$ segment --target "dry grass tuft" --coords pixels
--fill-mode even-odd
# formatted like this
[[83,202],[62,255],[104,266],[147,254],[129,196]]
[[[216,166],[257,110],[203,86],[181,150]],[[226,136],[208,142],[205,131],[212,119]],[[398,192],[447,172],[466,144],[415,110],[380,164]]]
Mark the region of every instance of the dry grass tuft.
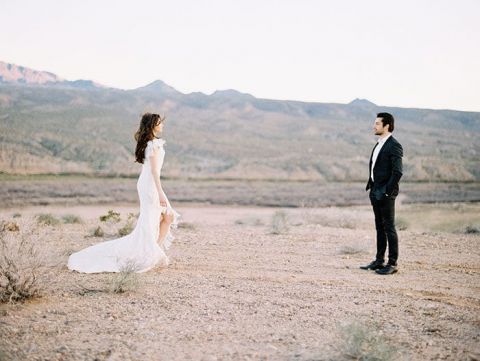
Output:
[[53,226],[57,225],[61,223],[60,220],[51,214],[49,213],[45,213],[43,214],[39,214],[36,216],[37,220],[37,223],[41,225],[46,225]]
[[271,230],[270,234],[281,234],[286,233],[289,231],[289,227],[287,217],[287,215],[285,211],[279,210],[274,213],[272,217]]
[[178,224],[178,228],[180,229],[191,230],[195,230],[196,228],[195,224],[187,222],[182,222]]
[[111,281],[111,286],[110,288],[112,292],[117,294],[126,292],[135,288],[138,286],[138,282],[137,271],[141,268],[138,264],[131,260],[127,260],[120,268],[120,272],[115,274]]
[[339,248],[338,252],[341,255],[351,255],[368,253],[366,249],[362,246],[358,244],[354,244],[350,245],[345,245]]
[[19,225],[15,222],[4,221],[0,222],[0,230],[2,231],[17,232],[20,230]]
[[401,217],[396,217],[395,224],[397,229],[401,231],[406,230],[409,228],[409,223],[405,218]]
[[237,219],[235,222],[236,225],[259,226],[263,226],[264,224],[262,220],[260,218],[256,217],[244,217],[246,218]]
[[391,361],[396,360],[400,356],[398,348],[388,343],[385,337],[378,331],[378,327],[368,326],[359,322],[353,322],[339,327],[340,339],[341,340],[339,348],[342,357],[347,360],[378,361]]
[[83,222],[83,221],[79,216],[71,214],[67,214],[62,217],[63,223],[68,224],[82,224]]
[[46,261],[49,259],[46,254],[40,250],[41,238],[37,229],[33,226],[25,226],[26,231],[16,232],[0,231],[0,302],[21,302],[32,298],[39,297],[47,284],[47,277],[53,269],[52,265],[48,265]]
[[92,234],[95,237],[103,237],[105,234],[101,226],[96,227],[93,231]]

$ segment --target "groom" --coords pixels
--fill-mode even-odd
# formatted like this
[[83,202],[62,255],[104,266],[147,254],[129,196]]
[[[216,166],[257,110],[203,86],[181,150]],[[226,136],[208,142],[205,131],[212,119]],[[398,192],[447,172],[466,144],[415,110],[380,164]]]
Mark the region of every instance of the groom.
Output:
[[[376,259],[369,264],[360,268],[367,270],[374,270],[379,274],[385,275],[392,274],[398,271],[397,267],[398,251],[398,238],[395,226],[395,199],[399,192],[399,181],[402,175],[402,164],[403,150],[401,145],[392,135],[394,128],[394,117],[388,113],[378,113],[374,126],[374,134],[380,136],[371,154],[369,166],[369,177],[366,189],[371,191],[369,195],[375,218],[377,245]],[[384,258],[387,246],[388,242],[388,261],[386,265],[384,263]]]

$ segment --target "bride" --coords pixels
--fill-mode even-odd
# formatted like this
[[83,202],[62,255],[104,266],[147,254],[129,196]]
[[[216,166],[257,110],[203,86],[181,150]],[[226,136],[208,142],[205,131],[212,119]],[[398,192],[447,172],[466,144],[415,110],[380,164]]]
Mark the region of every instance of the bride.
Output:
[[173,237],[170,231],[171,227],[176,228],[180,216],[172,207],[161,186],[160,174],[165,154],[163,146],[165,141],[157,137],[162,130],[165,117],[161,118],[158,114],[145,113],[142,117],[139,128],[135,135],[137,143],[135,153],[136,161],[142,164],[142,169],[137,183],[137,187],[140,203],[140,214],[134,229],[130,234],[120,238],[100,243],[84,249],[71,255],[68,260],[68,269],[86,273],[111,272],[120,272],[128,269],[138,272],[148,271],[157,265],[168,266],[169,260],[165,252],[170,247]]

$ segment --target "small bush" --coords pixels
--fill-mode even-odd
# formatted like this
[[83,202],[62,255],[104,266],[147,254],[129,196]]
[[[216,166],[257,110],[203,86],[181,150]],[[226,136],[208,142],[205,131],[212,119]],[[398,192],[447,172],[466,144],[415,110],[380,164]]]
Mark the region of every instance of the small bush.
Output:
[[342,255],[350,255],[366,253],[366,251],[362,246],[358,245],[344,245],[346,246],[342,246],[339,250],[338,253]]
[[118,230],[118,234],[119,236],[123,236],[127,235],[131,233],[133,229],[133,222],[126,221],[128,222],[122,227]]
[[355,221],[347,217],[343,217],[338,221],[338,225],[336,225],[340,228],[351,229],[355,229],[356,227]]
[[15,222],[11,222],[5,221],[7,222],[1,222],[0,225],[0,230],[2,231],[17,232],[20,230],[19,225]]
[[480,226],[478,227],[472,225],[468,225],[465,229],[465,233],[468,234],[476,234],[480,233]]
[[192,223],[186,222],[182,222],[178,224],[178,227],[179,229],[194,230],[196,229],[196,226]]
[[60,224],[60,220],[55,217],[51,214],[47,213],[43,214],[41,214],[37,215],[37,223],[42,225],[46,225],[53,226]]
[[140,268],[138,264],[133,261],[129,260],[122,265],[119,273],[116,273],[112,279],[110,290],[114,293],[123,293],[133,289],[138,285],[138,281],[137,272]]
[[40,296],[42,291],[46,285],[46,276],[49,274],[50,268],[46,263],[46,255],[41,253],[38,244],[40,243],[38,230],[30,227],[29,233],[22,232],[18,233],[8,232],[4,230],[0,231],[0,302],[20,302]]
[[384,337],[378,332],[372,331],[379,328],[373,328],[357,322],[354,322],[340,327],[340,336],[341,342],[340,347],[340,351],[343,357],[353,360],[372,361],[388,361],[397,359],[399,355],[399,350],[397,347],[390,345]]
[[82,219],[78,216],[70,214],[67,214],[62,217],[63,222],[66,224],[79,224],[83,223]]
[[107,214],[99,217],[99,220],[102,222],[108,222],[119,223],[121,220],[120,213],[116,212],[112,210],[109,210]]
[[256,226],[260,226],[264,225],[264,224],[261,219],[260,219],[256,217],[246,217],[248,218],[244,218],[236,220],[235,223],[237,225],[243,225]]
[[397,219],[395,221],[396,228],[399,230],[407,230],[409,226],[409,224],[407,220],[403,218],[399,217],[397,217]]
[[289,228],[287,220],[287,214],[283,211],[279,210],[281,211],[276,211],[272,217],[271,229],[271,233],[274,234],[279,234],[286,233],[288,232]]
[[124,226],[119,229],[118,231],[118,235],[123,236],[124,236],[131,233],[134,228],[134,224],[137,217],[134,213],[129,213],[128,216],[127,220]]
[[102,228],[100,227],[102,226],[99,226],[93,230],[93,236],[98,237],[102,237],[104,236],[104,232]]

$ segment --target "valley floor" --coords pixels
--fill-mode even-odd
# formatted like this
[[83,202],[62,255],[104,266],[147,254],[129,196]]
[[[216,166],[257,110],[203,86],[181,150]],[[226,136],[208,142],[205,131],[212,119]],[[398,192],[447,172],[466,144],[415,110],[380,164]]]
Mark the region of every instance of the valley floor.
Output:
[[[170,250],[171,266],[136,275],[136,284],[125,293],[118,294],[108,291],[116,275],[108,274],[87,275],[69,271],[65,265],[69,254],[101,240],[113,239],[129,213],[138,211],[137,205],[127,204],[9,208],[0,210],[0,219],[16,222],[25,228],[36,214],[47,212],[58,218],[66,214],[78,216],[82,223],[41,226],[41,248],[59,256],[60,265],[46,286],[43,297],[23,304],[0,304],[0,360],[347,360],[349,351],[345,344],[352,335],[364,337],[367,344],[374,339],[359,334],[359,329],[376,336],[371,347],[394,352],[403,360],[467,360],[480,358],[480,233],[465,233],[465,226],[480,226],[480,204],[450,205],[400,205],[398,210],[400,247],[400,272],[392,276],[382,276],[357,268],[373,260],[374,246],[373,214],[368,206],[282,209],[278,208],[215,206],[181,204],[177,207],[183,217],[183,224],[175,232],[176,238]],[[123,220],[117,224],[103,224],[98,217],[110,209],[120,212]],[[91,232],[100,225],[107,232],[103,238],[93,237]]]

